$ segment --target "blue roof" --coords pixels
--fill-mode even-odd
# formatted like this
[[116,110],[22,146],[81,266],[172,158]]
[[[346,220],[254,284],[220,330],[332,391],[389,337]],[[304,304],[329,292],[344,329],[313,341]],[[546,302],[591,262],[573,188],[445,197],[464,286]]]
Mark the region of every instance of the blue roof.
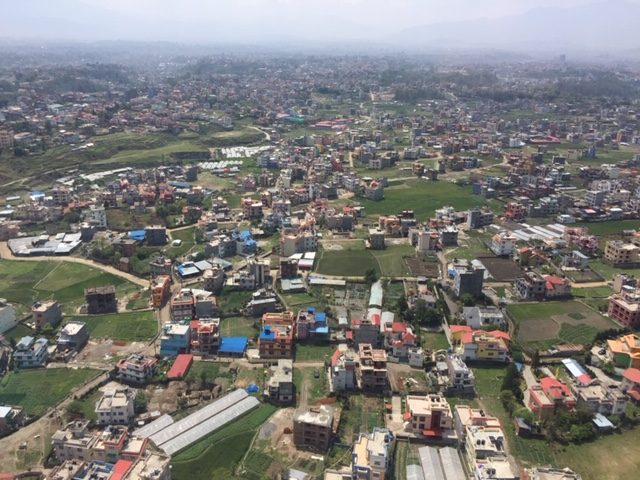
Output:
[[260,333],[259,338],[262,339],[273,339],[275,338],[275,334],[273,330],[267,325]]
[[259,388],[255,383],[251,383],[253,384],[249,384],[245,390],[248,392],[246,393],[258,393],[260,389]]
[[245,352],[248,341],[248,337],[222,337],[220,341],[219,351],[220,353],[241,354]]
[[31,194],[32,197],[41,197],[45,196],[45,193],[40,191],[32,191]]
[[317,327],[313,330],[315,334],[328,334],[329,332],[329,327],[327,326],[320,326],[322,327]]
[[252,238],[251,232],[248,230],[243,230],[241,231],[240,232],[240,238],[242,238],[244,240],[248,240]]
[[128,232],[127,236],[131,239],[138,241],[143,241],[146,237],[146,231],[144,230],[133,230]]
[[326,313],[324,312],[318,312],[316,313],[315,314],[315,319],[317,323],[326,323]]

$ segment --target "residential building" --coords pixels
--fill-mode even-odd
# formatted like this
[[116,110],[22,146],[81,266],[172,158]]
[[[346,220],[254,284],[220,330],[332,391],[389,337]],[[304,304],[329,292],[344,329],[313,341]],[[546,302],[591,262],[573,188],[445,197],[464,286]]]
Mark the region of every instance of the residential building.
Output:
[[474,480],[520,480],[519,468],[511,457],[487,457],[489,458],[475,461],[473,465],[474,468],[473,475]]
[[221,291],[224,286],[225,279],[225,275],[224,270],[216,265],[213,266],[213,267],[204,271],[203,276],[203,286],[204,290],[211,292],[217,292]]
[[370,183],[365,185],[364,194],[365,198],[375,201],[381,201],[384,197],[384,187],[382,182],[377,180],[372,180]]
[[62,320],[62,311],[59,303],[53,299],[48,301],[37,301],[32,307],[33,320],[37,330],[41,330],[44,326],[48,324],[55,328]]
[[370,249],[377,250],[381,250],[385,249],[385,232],[379,228],[374,228],[370,229],[369,228],[368,246]]
[[604,415],[619,415],[625,412],[628,399],[623,390],[614,385],[603,384],[598,380],[594,380],[587,385],[576,382],[572,387],[573,392],[575,395],[578,405],[584,405],[591,409],[594,413],[598,413]]
[[351,322],[352,336],[355,347],[361,344],[370,344],[374,346],[380,346],[380,323],[381,321],[380,314],[374,313],[373,315],[368,315],[364,318],[356,317],[352,317]]
[[608,313],[610,317],[623,325],[634,329],[640,327],[640,290],[630,286],[623,286],[620,293],[612,295],[609,300]]
[[296,233],[290,233],[283,229],[281,234],[280,243],[280,255],[284,257],[290,257],[297,253],[314,252],[317,248],[317,239],[315,233],[309,230],[300,231]]
[[326,313],[318,311],[313,307],[308,307],[299,311],[295,324],[296,332],[296,338],[300,340],[314,340],[328,339],[329,335],[329,330]]
[[211,355],[218,351],[220,339],[220,318],[201,318],[190,322],[191,329],[190,346],[191,353],[198,355]]
[[467,224],[468,228],[472,229],[476,229],[483,228],[492,224],[494,220],[494,216],[493,212],[487,209],[472,209],[467,212]]
[[91,205],[89,209],[83,210],[82,214],[83,218],[83,221],[94,227],[98,229],[107,229],[107,217],[105,207],[96,205]]
[[408,426],[413,433],[427,437],[442,437],[442,430],[448,430],[453,429],[453,419],[451,409],[445,397],[437,394],[430,394],[425,396],[409,395],[406,398],[406,411],[404,419],[409,422]]
[[500,330],[507,330],[507,322],[503,312],[498,308],[493,306],[483,307],[473,306],[471,307],[463,307],[462,312],[462,319],[465,321],[466,325],[474,329],[479,329],[486,327],[497,326]]
[[620,390],[631,398],[636,404],[640,402],[640,370],[636,368],[627,368],[623,373],[623,377],[620,386]]
[[605,261],[616,267],[632,267],[640,264],[640,247],[630,243],[626,243],[620,240],[610,240],[605,244],[604,257],[603,257]]
[[73,321],[65,324],[58,334],[57,341],[57,347],[58,351],[74,350],[79,351],[85,346],[89,339],[89,333],[85,323]]
[[545,298],[550,300],[569,297],[571,296],[571,281],[567,278],[554,275],[544,275],[545,283]]
[[329,371],[330,391],[338,393],[348,391],[352,391],[356,389],[357,383],[356,374],[357,362],[355,353],[350,350],[342,351],[337,349],[332,356],[330,362]]
[[12,328],[17,325],[17,320],[15,308],[10,304],[4,298],[0,298],[0,334],[4,333]]
[[158,309],[163,306],[170,296],[171,292],[171,277],[168,275],[159,275],[152,279],[150,283],[151,295],[151,301],[152,307]]
[[46,365],[48,358],[48,342],[46,338],[33,339],[35,338],[30,336],[24,336],[17,343],[13,354],[14,364],[16,368],[31,368],[42,367]]
[[451,354],[446,356],[446,361],[448,372],[448,389],[457,392],[466,392],[473,391],[475,387],[475,377],[473,372],[457,354]]
[[182,353],[186,353],[189,351],[190,333],[190,325],[169,324],[164,326],[162,332],[160,339],[160,355],[172,357]]
[[631,368],[640,369],[640,337],[636,334],[630,333],[632,334],[623,335],[615,339],[611,339],[607,340],[608,356],[615,366],[622,368]]
[[116,313],[118,308],[116,296],[116,289],[114,285],[106,285],[108,286],[86,288],[84,291],[85,301],[87,305],[87,314],[97,314]]
[[539,274],[532,271],[526,271],[523,276],[517,278],[514,284],[514,289],[517,296],[522,299],[531,300],[541,300],[544,298],[546,291],[546,280]]
[[467,427],[476,426],[480,426],[488,428],[502,428],[498,418],[487,415],[482,409],[475,409],[467,405],[456,405],[454,413],[454,427],[460,443],[464,444],[466,440]]
[[510,336],[505,332],[498,330],[491,331],[475,330],[468,326],[456,325],[452,325],[451,330],[455,351],[466,361],[482,360],[486,361],[505,362],[509,360],[509,348]]
[[279,359],[276,366],[270,367],[270,376],[267,382],[267,387],[265,390],[265,396],[273,403],[280,405],[285,405],[294,403],[295,399],[295,388],[293,384],[293,361],[289,359]]
[[533,385],[529,387],[529,402],[528,406],[530,410],[543,420],[550,419],[559,409],[570,410],[576,406],[577,401],[570,389],[565,383],[551,377],[547,377],[540,380],[539,384]]
[[374,349],[371,344],[360,344],[358,348],[358,363],[356,367],[356,375],[358,386],[361,390],[382,392],[386,389],[388,384],[387,371],[387,355],[385,351],[381,349]]
[[135,353],[130,355],[125,359],[119,360],[116,365],[117,373],[117,378],[122,381],[139,385],[145,385],[152,379],[156,371],[158,361],[156,358]]
[[135,391],[125,387],[121,387],[113,390],[106,391],[96,403],[95,409],[96,417],[96,422],[100,425],[127,425],[131,423],[135,415],[134,409],[135,395]]
[[65,429],[56,431],[52,437],[53,452],[58,461],[63,461],[75,460],[88,461],[92,459],[93,455],[92,448],[97,441],[96,437],[88,431],[89,420],[84,421],[75,421],[67,424]]
[[476,298],[481,297],[484,280],[485,270],[484,268],[477,267],[456,269],[453,288],[455,295],[459,298],[467,294],[469,294]]
[[167,236],[166,227],[158,225],[153,225],[145,228],[145,238],[147,245],[152,246],[162,246],[167,244]]
[[149,453],[142,458],[137,459],[131,468],[126,472],[122,478],[122,480],[171,480],[171,465],[170,467],[171,458],[166,456],[155,453]]
[[172,298],[170,303],[171,317],[174,322],[182,322],[191,321],[195,316],[195,296],[193,291],[188,288],[183,288]]
[[299,410],[295,413],[293,423],[293,439],[294,445],[298,448],[322,453],[327,451],[330,445],[334,431],[334,410],[332,406],[325,405],[315,407],[311,407],[306,410]]
[[393,443],[394,439],[393,434],[388,430],[384,428],[374,428],[370,434],[360,433],[358,438],[354,443],[351,459],[351,466],[353,475],[352,479],[365,480],[384,480],[387,478],[391,478],[388,474],[392,461]]
[[298,274],[298,262],[294,259],[284,258],[280,260],[280,275],[281,279],[292,279],[297,278]]
[[258,345],[259,355],[261,359],[293,358],[293,341],[294,333],[293,326],[273,326],[265,324],[258,338]]
[[517,238],[511,232],[505,231],[501,231],[492,237],[490,248],[496,256],[511,256],[516,248],[516,244]]
[[475,461],[479,459],[485,459],[491,457],[506,456],[505,445],[505,437],[502,429],[498,426],[474,425],[467,425],[465,431],[465,448],[469,465],[474,465]]
[[576,473],[568,467],[563,469],[551,467],[534,467],[526,470],[528,480],[582,480],[582,476]]

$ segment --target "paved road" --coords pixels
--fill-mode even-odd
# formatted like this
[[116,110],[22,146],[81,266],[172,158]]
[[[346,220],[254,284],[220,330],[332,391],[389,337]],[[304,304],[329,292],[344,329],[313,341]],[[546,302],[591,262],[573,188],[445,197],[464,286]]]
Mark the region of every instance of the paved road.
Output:
[[125,279],[133,283],[142,287],[149,287],[149,281],[130,274],[119,270],[111,266],[105,265],[83,258],[68,256],[49,256],[27,257],[17,257],[13,255],[6,242],[0,242],[0,257],[3,259],[21,261],[47,261],[70,262],[83,264],[91,267],[100,269],[106,272]]

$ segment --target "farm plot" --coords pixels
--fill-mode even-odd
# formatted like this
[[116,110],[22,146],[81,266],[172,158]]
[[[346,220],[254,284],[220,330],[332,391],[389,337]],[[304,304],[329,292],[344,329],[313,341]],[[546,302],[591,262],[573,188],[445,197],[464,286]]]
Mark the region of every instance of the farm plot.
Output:
[[578,344],[588,345],[599,331],[615,327],[613,322],[597,313],[581,302],[575,301],[562,302],[534,303],[509,305],[507,311],[516,324],[517,332],[517,340],[525,346],[532,348],[545,349],[555,344],[563,341]]

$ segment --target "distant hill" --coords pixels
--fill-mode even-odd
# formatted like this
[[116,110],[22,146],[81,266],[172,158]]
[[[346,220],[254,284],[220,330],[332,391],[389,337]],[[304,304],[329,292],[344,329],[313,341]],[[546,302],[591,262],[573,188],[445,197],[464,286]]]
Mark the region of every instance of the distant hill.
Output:
[[[407,29],[398,36],[406,47],[413,46],[419,48],[501,48],[514,51],[571,52],[598,53],[606,50],[629,51],[640,47],[640,36],[637,31],[640,20],[640,5],[621,0],[615,0],[579,7],[564,8],[556,7],[544,7],[536,8],[520,15],[470,21],[452,22],[426,25]],[[399,45],[400,41],[390,40]],[[411,39],[408,45],[406,39]]]

